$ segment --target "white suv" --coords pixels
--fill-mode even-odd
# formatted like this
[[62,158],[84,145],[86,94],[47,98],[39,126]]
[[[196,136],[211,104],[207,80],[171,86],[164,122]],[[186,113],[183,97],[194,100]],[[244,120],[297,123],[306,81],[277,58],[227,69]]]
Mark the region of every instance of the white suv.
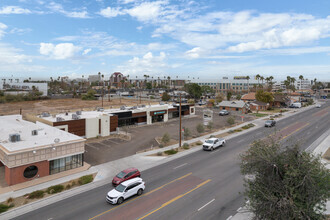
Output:
[[145,184],[141,178],[134,178],[123,182],[114,189],[108,192],[106,199],[107,202],[113,204],[120,204],[126,199],[134,195],[136,195],[140,196],[143,192],[145,188]]

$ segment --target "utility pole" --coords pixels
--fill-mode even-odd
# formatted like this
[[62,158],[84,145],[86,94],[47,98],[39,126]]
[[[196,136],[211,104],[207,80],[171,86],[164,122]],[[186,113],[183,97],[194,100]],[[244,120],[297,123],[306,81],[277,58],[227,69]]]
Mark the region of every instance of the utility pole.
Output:
[[[102,82],[102,106],[103,108],[103,103],[104,89],[104,79]],[[102,74],[102,78],[103,80],[103,76]]]
[[180,123],[179,128],[179,147],[181,147],[181,140],[182,134],[181,125],[182,127],[181,120],[181,91],[180,93],[180,98],[179,102],[180,100],[179,107],[179,121],[180,121],[179,125]]

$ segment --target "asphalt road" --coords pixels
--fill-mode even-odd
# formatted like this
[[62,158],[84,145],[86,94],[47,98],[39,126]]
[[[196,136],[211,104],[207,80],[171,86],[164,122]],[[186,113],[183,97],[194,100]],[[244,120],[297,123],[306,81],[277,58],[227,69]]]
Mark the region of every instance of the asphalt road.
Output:
[[109,184],[47,206],[18,217],[17,219],[110,219],[217,219],[226,219],[230,216],[236,214],[238,208],[245,205],[243,193],[243,178],[240,173],[239,164],[239,155],[248,149],[249,144],[257,139],[264,138],[271,134],[276,138],[287,144],[299,142],[302,150],[307,148],[320,136],[329,129],[330,119],[330,101],[319,108],[313,108],[278,122],[275,128],[260,128],[229,140],[226,146],[212,152],[199,151],[142,172],[142,177],[146,183],[146,189],[142,197],[134,197],[119,206],[110,205],[105,202],[106,193],[112,188]]

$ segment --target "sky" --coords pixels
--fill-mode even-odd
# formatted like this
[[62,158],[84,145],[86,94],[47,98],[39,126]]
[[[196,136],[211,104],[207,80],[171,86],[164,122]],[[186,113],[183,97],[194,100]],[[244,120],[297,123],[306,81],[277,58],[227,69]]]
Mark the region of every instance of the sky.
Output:
[[324,0],[266,0],[210,0],[206,1],[178,0],[174,1],[166,0],[149,1],[141,0],[64,0],[60,1],[32,0],[0,0],[0,77],[25,77],[49,79],[50,77],[67,76],[73,78],[96,74],[100,72],[107,77],[114,72],[120,72],[133,78],[142,78],[144,74],[154,78],[167,76],[183,79],[195,77],[205,81],[220,80],[224,77],[252,75],[272,76],[276,79],[283,79],[287,76],[298,77],[302,74],[306,79],[330,80],[330,0]]

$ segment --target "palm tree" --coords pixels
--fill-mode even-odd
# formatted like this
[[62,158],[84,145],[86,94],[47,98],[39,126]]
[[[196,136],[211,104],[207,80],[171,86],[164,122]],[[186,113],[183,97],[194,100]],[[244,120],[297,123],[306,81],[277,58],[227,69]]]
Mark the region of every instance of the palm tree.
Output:
[[247,84],[248,90],[248,94],[249,92],[249,83],[250,77],[248,76],[246,76]]
[[291,77],[291,83],[293,93],[295,90],[295,85],[294,84],[296,80],[294,77]]
[[169,82],[169,89],[171,86],[171,79],[170,81],[171,77],[169,75],[167,78]]
[[261,84],[262,88],[264,88],[263,85],[264,78],[265,77],[261,76],[260,79],[262,82],[262,86]]
[[255,78],[258,80],[258,88],[260,85],[259,84],[259,80],[261,76],[258,74],[257,74]]
[[299,76],[300,82],[300,90],[302,90],[302,82],[304,79],[303,75],[301,75]]

